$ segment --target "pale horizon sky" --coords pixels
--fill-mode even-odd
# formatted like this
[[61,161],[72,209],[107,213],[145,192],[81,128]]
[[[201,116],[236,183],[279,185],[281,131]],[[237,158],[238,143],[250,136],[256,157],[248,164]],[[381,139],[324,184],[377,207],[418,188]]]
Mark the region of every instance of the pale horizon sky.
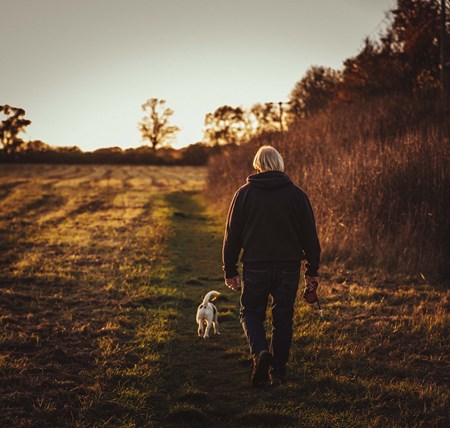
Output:
[[344,60],[356,54],[366,36],[376,37],[383,24],[384,13],[395,6],[395,0],[277,0],[82,0],[0,0],[0,43],[2,54],[0,69],[0,104],[7,104],[25,109],[27,118],[33,121],[23,139],[40,139],[53,146],[78,146],[84,151],[116,146],[126,148],[144,145],[136,125],[143,115],[141,105],[149,98],[163,98],[174,112],[171,122],[181,128],[174,147],[185,146],[202,140],[204,115],[225,104],[248,107],[258,102],[286,101],[294,85],[311,65],[321,65],[340,69]]

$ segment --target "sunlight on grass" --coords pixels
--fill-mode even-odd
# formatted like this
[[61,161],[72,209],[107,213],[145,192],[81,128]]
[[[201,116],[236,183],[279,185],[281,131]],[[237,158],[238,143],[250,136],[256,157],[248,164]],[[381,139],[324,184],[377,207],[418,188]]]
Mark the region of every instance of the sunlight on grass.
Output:
[[[172,268],[162,260],[171,212],[161,195],[173,189],[162,185],[181,187],[189,176],[189,188],[202,186],[202,180],[195,178],[200,170],[180,169],[177,181],[167,168],[116,168],[111,178],[112,168],[101,166],[40,168],[32,166],[34,173],[26,174],[24,168],[7,166],[11,174],[5,178],[17,183],[2,201],[0,212],[0,227],[3,255],[8,264],[0,265],[2,282],[15,285],[1,290],[0,299],[12,313],[2,314],[2,331],[0,342],[7,352],[1,354],[0,364],[5,381],[10,385],[4,392],[12,427],[20,423],[22,413],[13,409],[33,408],[32,418],[37,425],[51,423],[55,426],[63,426],[76,418],[80,426],[89,426],[94,420],[96,426],[140,426],[153,423],[153,405],[158,402],[157,383],[167,342],[173,338],[172,324],[177,317],[176,300],[182,295],[170,281]],[[53,399],[65,383],[73,390]],[[42,395],[40,386],[46,377],[50,377]],[[161,180],[158,187],[152,186],[157,177]],[[57,367],[56,377],[50,373]],[[21,375],[15,374],[19,366]],[[22,354],[30,357],[16,358]]]
[[[0,301],[3,311],[0,317],[0,367],[3,378],[2,410],[8,426],[19,426],[28,418],[37,426],[158,426],[177,427],[190,424],[214,424],[218,426],[284,426],[363,427],[426,426],[427,421],[443,427],[449,398],[445,376],[448,358],[449,292],[441,287],[400,278],[363,275],[356,281],[350,271],[330,266],[335,275],[325,274],[319,290],[324,316],[301,299],[301,285],[295,309],[293,342],[288,382],[282,387],[257,391],[249,387],[250,357],[239,321],[239,296],[224,289],[220,257],[224,220],[196,193],[177,190],[191,180],[198,189],[205,170],[137,168],[96,166],[23,170],[9,167],[11,176],[6,179],[16,184],[0,206],[0,247],[2,251]],[[221,334],[206,340],[198,339],[194,313],[205,291],[214,289],[222,292],[217,301]],[[160,178],[175,188],[151,187]]]

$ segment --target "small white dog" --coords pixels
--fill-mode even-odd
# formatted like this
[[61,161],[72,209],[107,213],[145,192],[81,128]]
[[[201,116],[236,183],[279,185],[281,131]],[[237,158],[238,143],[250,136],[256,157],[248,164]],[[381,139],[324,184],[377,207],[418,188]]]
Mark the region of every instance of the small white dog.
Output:
[[[196,318],[198,325],[198,336],[206,339],[209,338],[209,332],[212,325],[215,334],[220,334],[218,330],[218,313],[217,309],[215,305],[209,302],[210,298],[220,295],[220,293],[216,291],[209,291],[206,295],[198,308]],[[206,329],[205,326],[205,322],[206,324]]]

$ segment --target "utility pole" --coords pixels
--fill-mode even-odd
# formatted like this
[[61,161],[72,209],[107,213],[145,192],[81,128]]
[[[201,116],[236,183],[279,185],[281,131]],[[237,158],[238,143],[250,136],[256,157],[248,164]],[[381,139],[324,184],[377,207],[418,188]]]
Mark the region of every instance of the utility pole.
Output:
[[283,125],[282,120],[283,122],[283,109],[282,104],[284,103],[280,101],[279,103],[278,101],[279,107],[279,111],[280,115],[279,119],[280,125],[280,132],[283,132]]
[[[276,123],[278,119],[280,132],[283,132],[284,129],[283,124],[283,116],[285,112],[284,108],[283,110],[283,105],[289,105],[293,102],[289,101],[285,102],[281,101],[277,102],[266,102],[265,105],[270,107],[271,110],[274,105],[278,104],[279,107],[278,112],[279,113],[278,117],[272,121]],[[274,117],[276,113],[276,109],[274,112]]]
[[440,72],[441,88],[441,94],[443,103],[446,104],[448,100],[448,83],[447,68],[446,35],[446,0],[441,0],[441,29],[440,52],[441,68]]

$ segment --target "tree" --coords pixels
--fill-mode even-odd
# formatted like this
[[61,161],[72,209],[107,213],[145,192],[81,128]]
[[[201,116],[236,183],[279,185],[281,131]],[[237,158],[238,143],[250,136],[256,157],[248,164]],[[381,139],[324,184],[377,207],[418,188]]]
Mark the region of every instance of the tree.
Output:
[[180,129],[179,127],[170,125],[169,120],[174,112],[169,108],[165,107],[166,100],[155,98],[149,98],[142,106],[142,110],[149,113],[140,121],[138,127],[144,140],[149,140],[150,143],[153,149],[171,142],[175,135]]
[[320,66],[312,66],[307,71],[303,78],[295,85],[290,96],[291,112],[298,116],[309,116],[326,107],[331,99],[335,96],[341,77],[341,73],[333,69]]
[[44,142],[40,140],[31,140],[26,143],[24,147],[26,151],[31,152],[44,152],[51,151],[52,147]]
[[271,103],[258,103],[253,105],[250,110],[253,116],[255,123],[255,128],[256,134],[267,132],[275,132],[280,130],[280,123],[282,112],[280,111],[280,107],[278,103]]
[[398,76],[401,75],[399,65],[396,61],[396,56],[392,50],[390,44],[383,45],[368,38],[366,38],[362,49],[357,55],[344,61],[343,80],[344,80],[343,89],[341,92],[343,99],[353,99],[361,97],[369,97],[375,95],[380,95],[391,90],[399,87],[399,81]]
[[22,139],[18,138],[19,133],[24,132],[25,127],[33,123],[29,120],[24,118],[25,114],[25,110],[7,105],[0,106],[0,113],[3,113],[7,118],[0,123],[0,145],[5,157],[14,157],[15,154],[24,143]]
[[439,2],[435,0],[397,0],[397,7],[392,11],[393,17],[393,21],[390,29],[388,29],[388,34],[392,34],[392,41],[393,49],[401,55],[402,61],[408,66],[404,68],[403,80],[406,76],[413,86],[416,77],[424,70],[429,70],[437,79],[439,75],[439,39],[440,19]]
[[367,38],[362,49],[355,57],[347,59],[344,63],[343,80],[342,86],[344,97],[348,99],[364,96],[384,94],[393,92],[410,93],[415,89],[430,90],[437,86],[439,75],[439,3],[434,0],[397,0],[396,7],[389,13],[390,21],[389,25],[381,36],[380,41],[374,41]]
[[205,117],[205,139],[214,145],[227,144],[236,144],[247,138],[248,125],[246,119],[245,111],[240,107],[233,107],[225,105],[218,108],[212,113],[208,113]]

